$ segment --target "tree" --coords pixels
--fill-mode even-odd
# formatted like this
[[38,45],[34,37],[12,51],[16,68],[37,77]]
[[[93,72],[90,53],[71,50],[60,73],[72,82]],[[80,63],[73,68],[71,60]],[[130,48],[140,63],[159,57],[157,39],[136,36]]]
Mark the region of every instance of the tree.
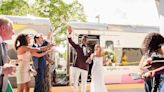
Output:
[[4,0],[6,1],[2,1],[4,2],[0,4],[0,14],[11,15],[16,15],[21,16],[19,15],[24,15],[28,14],[29,10],[29,5],[26,3],[28,2],[26,2],[22,0],[23,1],[17,0]]
[[4,0],[0,5],[0,14],[11,15],[17,15],[21,16],[24,15],[26,16],[28,14],[40,17],[46,17],[50,18],[50,20],[52,24],[53,29],[56,35],[55,34],[55,39],[54,39],[57,44],[65,44],[65,40],[66,28],[67,23],[72,20],[82,21],[86,21],[86,17],[83,11],[83,6],[76,0],[74,0],[71,4],[67,4],[61,0],[52,0],[45,2],[45,0],[35,0],[35,3],[32,5],[30,5],[26,2],[28,1],[20,0]]
[[84,14],[82,5],[76,0],[72,3],[71,4],[67,4],[61,0],[52,0],[46,3],[44,3],[44,0],[38,0],[36,4],[35,4],[33,8],[35,9],[33,10],[37,10],[36,14],[34,14],[40,16],[45,17],[49,17],[54,28],[52,29],[54,29],[56,34],[55,37],[55,41],[57,44],[62,43],[64,44],[65,40],[66,35],[65,37],[64,35],[66,32],[66,27],[67,23],[71,20],[75,20],[86,21],[86,16]]

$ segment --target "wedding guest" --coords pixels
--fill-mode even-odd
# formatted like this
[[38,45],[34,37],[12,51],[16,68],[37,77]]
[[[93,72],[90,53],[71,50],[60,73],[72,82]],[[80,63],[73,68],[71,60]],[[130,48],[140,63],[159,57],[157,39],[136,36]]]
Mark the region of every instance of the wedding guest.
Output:
[[15,67],[9,64],[7,64],[8,60],[8,57],[6,45],[8,45],[3,41],[10,40],[11,40],[13,35],[14,35],[13,26],[13,25],[12,21],[6,18],[2,17],[0,17],[0,92],[6,92],[7,87],[8,83],[8,74],[13,74],[11,73],[15,72]]
[[[44,55],[46,56],[38,57],[33,56],[34,65],[36,70],[37,70],[37,76],[35,76],[35,85],[34,92],[51,92],[51,80],[49,67],[49,63],[51,63],[49,58],[48,55]],[[35,44],[34,42],[33,47],[37,48],[49,45],[49,42],[47,41],[43,38],[43,34],[38,34],[34,36],[34,40]],[[42,52],[37,52],[40,53],[44,53]],[[48,61],[48,62],[45,61],[49,60]]]
[[[143,56],[140,63],[140,68],[142,72],[143,70],[143,77],[145,77],[144,73],[148,71],[145,71],[143,66],[147,59],[155,56],[161,56],[163,55],[163,51],[162,53],[161,48],[162,44],[164,44],[164,37],[159,33],[148,33],[145,38],[142,45],[142,50],[144,55]],[[151,77],[153,78],[149,78],[145,80],[145,91],[148,92],[159,92],[164,81],[164,78],[160,75],[164,75],[162,73],[160,74],[158,74],[154,76]]]
[[[18,88],[18,92],[29,92],[29,84],[31,80],[30,71],[31,73],[30,64],[30,58],[31,60],[32,56],[41,57],[49,53],[50,51],[49,49],[53,46],[51,45],[45,47],[39,48],[34,48],[29,46],[31,38],[30,37],[28,34],[20,34],[16,39],[15,43],[15,47],[17,54],[18,59],[21,60],[18,64],[17,71],[16,70],[16,75],[18,87],[17,90]],[[36,53],[39,51],[46,51],[42,53]]]

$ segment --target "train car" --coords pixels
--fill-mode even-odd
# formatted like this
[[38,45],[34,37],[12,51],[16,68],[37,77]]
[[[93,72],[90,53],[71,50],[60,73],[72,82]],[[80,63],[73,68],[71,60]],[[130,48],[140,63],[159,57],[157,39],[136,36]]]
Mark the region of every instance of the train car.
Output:
[[[74,30],[72,34],[72,37],[75,42],[76,43],[80,43],[80,38],[81,40],[82,35],[87,35],[89,40],[88,44],[93,50],[95,43],[99,43],[102,48],[103,48],[104,52],[108,53],[108,62],[105,66],[104,64],[105,82],[106,84],[117,83],[141,83],[144,81],[142,80],[136,80],[132,79],[129,75],[129,73],[133,73],[138,72],[138,66],[141,56],[142,56],[141,47],[142,42],[145,36],[148,32],[159,32],[159,27],[157,26],[149,26],[133,25],[109,24],[93,23],[75,22],[71,22],[70,24]],[[75,50],[69,45],[68,48],[68,60],[70,68],[67,68],[71,71],[69,72],[70,78],[70,83],[72,83],[72,67],[71,69],[72,64],[75,60],[76,54]],[[88,76],[88,78],[90,78],[91,74],[92,63],[91,65],[90,63],[90,68]]]

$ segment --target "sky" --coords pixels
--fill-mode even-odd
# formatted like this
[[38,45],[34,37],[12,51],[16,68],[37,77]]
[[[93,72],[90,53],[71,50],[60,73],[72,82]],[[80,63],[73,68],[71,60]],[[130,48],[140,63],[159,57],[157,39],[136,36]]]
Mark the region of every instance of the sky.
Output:
[[[155,4],[155,0],[79,0],[79,1],[84,7],[84,11],[87,16],[87,18],[89,22],[98,22],[98,20],[96,17],[98,14],[100,17],[100,23],[115,24],[125,24],[138,25],[155,26],[159,26],[159,17],[157,9]],[[74,0],[64,0],[65,2],[70,3]]]

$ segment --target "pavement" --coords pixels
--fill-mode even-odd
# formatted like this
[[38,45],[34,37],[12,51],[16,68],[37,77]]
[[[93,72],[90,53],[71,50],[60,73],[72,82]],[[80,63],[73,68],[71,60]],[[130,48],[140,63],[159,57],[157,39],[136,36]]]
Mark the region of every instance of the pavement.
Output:
[[120,89],[118,90],[108,90],[108,92],[145,92],[144,89]]
[[[144,84],[140,83],[142,84],[114,84],[106,85],[106,86],[108,90],[108,92],[144,92]],[[52,92],[73,92],[73,86],[55,86],[57,87],[52,87]],[[90,92],[89,87],[90,89],[90,85],[88,82],[87,87],[87,92]],[[30,92],[33,92],[33,88],[30,88]],[[16,92],[17,89],[14,89],[14,92]],[[79,91],[80,89],[81,85],[80,87],[79,85]]]

